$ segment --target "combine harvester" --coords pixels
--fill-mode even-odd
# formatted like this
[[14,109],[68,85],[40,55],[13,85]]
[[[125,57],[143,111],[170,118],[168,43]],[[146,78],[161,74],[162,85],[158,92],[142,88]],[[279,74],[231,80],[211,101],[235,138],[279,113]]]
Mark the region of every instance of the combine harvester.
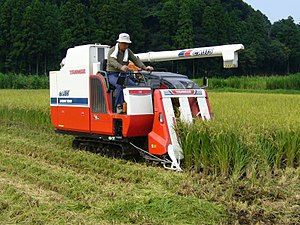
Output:
[[[87,147],[99,152],[116,156],[122,157],[138,151],[144,158],[162,163],[165,168],[181,172],[180,162],[184,157],[174,127],[177,118],[190,124],[196,117],[205,120],[211,120],[211,111],[205,86],[200,88],[186,76],[168,72],[151,72],[139,71],[140,80],[136,87],[126,87],[126,81],[124,85],[125,112],[121,115],[113,111],[114,89],[109,83],[106,68],[109,46],[96,44],[79,46],[68,49],[62,68],[58,71],[50,71],[51,121],[57,132],[65,134],[74,135],[73,147]],[[213,57],[223,57],[224,68],[238,68],[238,52],[245,48],[242,44],[229,45],[181,50],[143,53],[136,55],[144,62],[154,62],[189,59]]]

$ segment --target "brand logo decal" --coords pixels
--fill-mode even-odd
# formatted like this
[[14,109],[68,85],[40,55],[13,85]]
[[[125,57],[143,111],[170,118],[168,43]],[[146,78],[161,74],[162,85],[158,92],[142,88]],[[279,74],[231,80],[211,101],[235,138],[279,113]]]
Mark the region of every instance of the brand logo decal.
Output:
[[213,54],[214,49],[212,48],[209,48],[205,49],[193,49],[181,51],[178,55],[180,57],[184,57],[199,56],[204,55],[208,56]]
[[132,95],[147,95],[151,94],[151,90],[129,90],[129,94]]
[[70,90],[64,90],[59,92],[59,96],[69,96]]
[[70,70],[70,75],[74,75],[85,74],[86,72],[86,70],[84,69],[79,69],[75,70]]

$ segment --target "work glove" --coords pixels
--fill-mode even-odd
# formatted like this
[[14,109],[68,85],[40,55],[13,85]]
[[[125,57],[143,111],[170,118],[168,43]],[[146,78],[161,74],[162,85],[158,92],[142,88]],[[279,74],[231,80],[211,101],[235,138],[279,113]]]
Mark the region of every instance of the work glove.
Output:
[[129,69],[128,66],[124,65],[121,67],[121,71],[126,72],[124,73],[128,72]]
[[147,66],[146,69],[148,71],[153,71],[155,69],[151,66]]

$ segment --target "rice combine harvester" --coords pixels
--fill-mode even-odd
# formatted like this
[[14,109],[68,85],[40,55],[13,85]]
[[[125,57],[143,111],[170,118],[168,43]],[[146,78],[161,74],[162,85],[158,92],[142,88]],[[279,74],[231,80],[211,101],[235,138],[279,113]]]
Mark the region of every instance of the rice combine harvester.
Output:
[[[186,76],[174,73],[153,71],[154,72],[137,71],[142,78],[135,87],[126,87],[126,81],[124,85],[125,112],[121,114],[115,113],[113,105],[114,99],[114,88],[109,84],[106,66],[110,46],[95,44],[78,46],[68,49],[63,65],[59,71],[50,71],[50,90],[51,120],[56,132],[75,136],[73,147],[78,148],[87,147],[97,152],[122,157],[139,152],[144,158],[162,163],[165,168],[181,172],[180,162],[183,158],[183,151],[180,146],[174,127],[178,119],[191,124],[195,118],[210,120],[212,116],[208,96],[204,86],[200,87]],[[245,48],[240,43],[236,45],[229,45],[169,51],[153,52],[135,54],[144,62],[154,62],[215,57],[223,57],[224,68],[238,68],[238,52]]]

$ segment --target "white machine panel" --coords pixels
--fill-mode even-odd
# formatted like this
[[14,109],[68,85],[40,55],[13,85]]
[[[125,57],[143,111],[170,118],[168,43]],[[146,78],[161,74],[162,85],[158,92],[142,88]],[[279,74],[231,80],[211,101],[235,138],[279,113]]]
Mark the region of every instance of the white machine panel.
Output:
[[77,46],[73,48],[68,49],[66,56],[61,63],[61,67],[60,71],[50,71],[50,86],[51,106],[59,106],[82,107],[89,107],[90,83],[90,75],[91,75],[99,71],[100,60],[107,59],[107,54],[110,46],[104,45],[100,45],[96,44],[94,45],[87,45]]
[[200,110],[200,113],[202,120],[210,120],[211,118],[211,117],[207,103],[205,98],[197,98],[198,105]]
[[151,88],[135,87],[128,87],[130,88],[126,88],[123,90],[124,94],[124,99],[127,104],[127,115],[140,115],[153,114],[153,110],[152,93]]
[[57,74],[59,74],[59,71],[51,71],[49,75],[50,83],[50,97],[51,95],[50,101],[50,105],[53,106],[57,106],[57,100],[58,96],[57,87]]
[[64,73],[64,75],[61,71],[57,76],[57,94],[58,98],[57,101],[58,105],[65,106],[76,107],[80,106],[81,107],[89,107],[89,75],[85,73],[83,73],[86,69],[87,68],[83,69],[73,70],[74,71],[79,71],[77,72],[71,72],[72,70],[69,71],[69,73]]
[[176,132],[174,128],[175,124],[175,115],[172,103],[171,98],[164,98],[162,99],[165,112],[165,116],[167,121],[167,124],[169,131],[171,142],[171,148],[174,155],[176,159],[180,160],[183,159],[183,153],[182,149],[179,144]]
[[180,119],[185,122],[190,123],[194,120],[193,119],[191,109],[189,103],[188,98],[179,97],[181,98],[179,98],[180,108],[179,106],[180,114]]

